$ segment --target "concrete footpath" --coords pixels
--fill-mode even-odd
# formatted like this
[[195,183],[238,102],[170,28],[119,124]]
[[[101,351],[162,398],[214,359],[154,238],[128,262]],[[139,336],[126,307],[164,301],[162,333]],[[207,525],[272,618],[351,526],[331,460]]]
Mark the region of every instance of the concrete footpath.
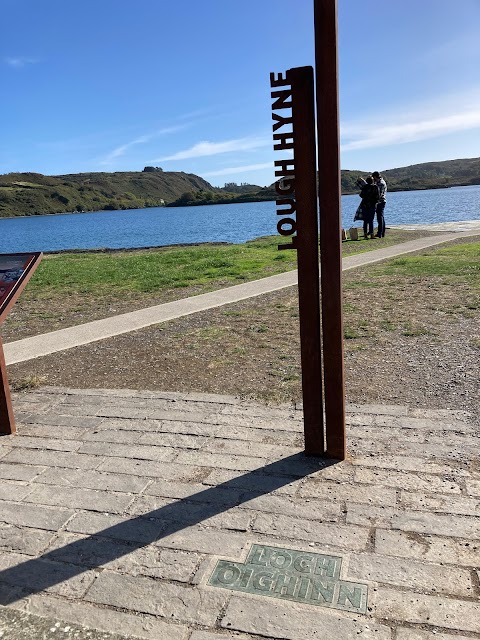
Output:
[[[212,292],[163,304],[132,312],[12,342],[4,345],[4,352],[7,366],[25,361],[136,330],[198,312],[257,296],[297,284],[299,276],[295,270]],[[480,221],[468,221],[467,231],[462,227],[458,230],[453,229],[447,233],[440,233],[436,236],[421,238],[400,244],[343,258],[343,267],[344,271],[420,250],[456,239],[480,235]],[[461,223],[445,223],[448,225]],[[429,225],[423,227],[430,229]]]
[[348,406],[348,460],[341,463],[302,455],[302,408],[290,406],[269,407],[216,395],[46,388],[13,396],[19,434],[0,438],[0,636],[12,640],[127,640],[266,640],[465,640],[480,637],[480,511],[479,424],[465,412],[389,406]]

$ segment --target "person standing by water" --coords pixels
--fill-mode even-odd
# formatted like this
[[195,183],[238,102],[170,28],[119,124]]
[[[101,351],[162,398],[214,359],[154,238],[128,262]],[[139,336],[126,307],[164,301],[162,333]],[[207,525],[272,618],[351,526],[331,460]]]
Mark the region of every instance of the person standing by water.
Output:
[[384,210],[386,205],[386,201],[387,185],[385,179],[380,175],[378,171],[374,171],[372,175],[379,192],[379,197],[378,202],[376,205],[377,229],[377,233],[376,237],[385,237],[385,225]]
[[368,176],[366,179],[366,183],[362,188],[360,193],[363,216],[363,226],[365,239],[368,239],[369,234],[373,240],[374,236],[373,222],[375,215],[376,206],[379,199],[379,191],[377,185],[375,184],[372,176]]

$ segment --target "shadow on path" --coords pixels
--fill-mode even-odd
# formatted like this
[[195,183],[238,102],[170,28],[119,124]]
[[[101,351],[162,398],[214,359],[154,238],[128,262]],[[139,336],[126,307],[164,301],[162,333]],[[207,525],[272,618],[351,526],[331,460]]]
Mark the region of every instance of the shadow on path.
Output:
[[0,604],[7,605],[27,596],[43,591],[93,568],[101,566],[166,537],[251,500],[274,491],[314,472],[335,464],[335,460],[307,457],[302,453],[298,453],[260,468],[137,517],[131,518],[77,541],[6,569],[0,571]]

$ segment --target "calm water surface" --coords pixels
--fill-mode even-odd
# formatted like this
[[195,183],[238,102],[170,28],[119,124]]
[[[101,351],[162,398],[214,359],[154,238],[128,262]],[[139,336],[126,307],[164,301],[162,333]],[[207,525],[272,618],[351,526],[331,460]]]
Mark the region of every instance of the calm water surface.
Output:
[[[122,211],[108,211],[74,214],[63,214],[20,218],[0,219],[0,253],[43,251],[55,251],[64,249],[125,248],[208,242],[225,242],[240,243],[260,236],[276,234],[277,215],[274,201],[257,203],[169,208],[156,208]],[[389,193],[385,214],[387,225],[408,224],[422,224],[468,220],[480,220],[480,185],[445,189]],[[352,226],[354,214],[360,200],[357,195],[342,196],[342,218],[345,229]]]

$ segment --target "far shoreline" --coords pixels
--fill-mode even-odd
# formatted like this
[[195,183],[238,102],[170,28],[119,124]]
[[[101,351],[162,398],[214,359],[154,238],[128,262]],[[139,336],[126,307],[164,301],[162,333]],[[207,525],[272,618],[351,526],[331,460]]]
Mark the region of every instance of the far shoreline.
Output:
[[[73,211],[68,211],[44,213],[33,213],[29,215],[20,215],[0,216],[0,220],[25,219],[37,218],[47,216],[51,217],[54,216],[99,213],[123,212],[132,211],[145,211],[151,209],[164,209],[187,208],[203,206],[246,204],[252,204],[266,202],[275,202],[277,196],[273,195],[270,197],[264,197],[256,199],[237,199],[225,201],[197,202],[176,205],[174,202],[157,206],[108,209]],[[427,188],[407,189],[403,189],[389,188],[389,193],[405,193],[459,189],[471,187],[479,187],[480,183],[476,184],[457,184],[446,186],[431,186]],[[358,195],[359,191],[355,190],[354,191],[342,192],[340,197],[347,196]]]
[[[229,242],[225,241],[211,242],[178,243],[166,245],[154,245],[138,247],[123,247],[119,248],[101,247],[84,249],[80,248],[43,251],[43,255],[84,254],[82,253],[97,254],[166,250],[176,248],[209,247],[230,246],[263,240],[268,238],[281,237],[274,234],[272,235],[255,237],[240,243]],[[426,224],[407,224],[391,225],[386,227],[386,231],[405,231],[407,232],[426,231],[433,234],[451,233],[464,231],[466,229],[453,229],[452,227],[465,225],[475,231],[480,235],[480,219],[456,221]],[[444,227],[434,229],[431,227]],[[359,225],[358,230],[362,229]]]

